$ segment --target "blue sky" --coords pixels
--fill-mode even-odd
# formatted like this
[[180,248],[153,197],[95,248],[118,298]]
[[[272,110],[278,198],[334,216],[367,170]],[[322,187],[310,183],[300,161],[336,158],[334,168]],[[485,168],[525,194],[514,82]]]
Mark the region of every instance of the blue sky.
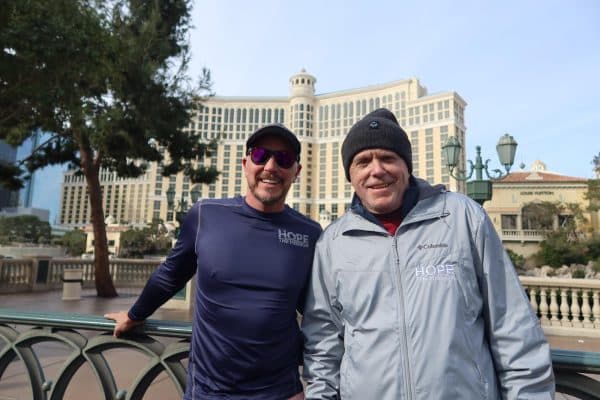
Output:
[[[430,93],[454,90],[469,103],[465,111],[467,158],[474,159],[475,145],[482,145],[482,157],[491,159],[492,168],[499,167],[495,150],[498,138],[507,131],[519,142],[514,170],[523,162],[528,169],[536,159],[544,160],[549,170],[566,175],[593,178],[591,160],[600,150],[600,0],[486,1],[445,0],[403,1],[306,0],[299,2],[276,0],[196,0],[193,13],[194,29],[191,34],[192,57],[189,74],[197,77],[203,65],[211,70],[216,94],[226,96],[287,96],[289,91],[288,78],[304,68],[317,78],[316,91],[320,94],[417,77]],[[37,178],[34,205],[50,208],[55,216],[59,201],[60,174],[54,168],[43,172]]]
[[417,77],[430,93],[453,90],[467,101],[466,116],[468,158],[474,158],[476,144],[482,145],[482,156],[492,159],[491,165],[498,167],[495,146],[499,137],[507,131],[519,142],[515,168],[522,162],[529,168],[536,159],[542,159],[551,171],[579,177],[592,177],[591,158],[600,151],[600,2],[595,0],[501,1],[357,1],[347,0],[290,2],[286,1],[196,0],[193,20],[196,26],[192,38],[192,75],[205,66],[211,69],[216,95],[288,96],[288,78],[303,67],[317,78],[316,92],[324,93]]

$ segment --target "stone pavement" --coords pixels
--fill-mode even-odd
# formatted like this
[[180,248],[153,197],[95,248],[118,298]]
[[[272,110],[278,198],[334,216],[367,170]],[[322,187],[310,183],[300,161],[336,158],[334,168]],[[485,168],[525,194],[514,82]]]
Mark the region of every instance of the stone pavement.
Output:
[[[69,313],[102,315],[107,312],[126,310],[133,304],[139,293],[139,289],[119,289],[120,296],[112,299],[96,298],[94,290],[84,290],[81,300],[62,301],[62,291],[31,293],[9,294],[0,295],[0,308],[36,312]],[[140,369],[145,363],[145,357],[133,351],[123,350],[112,350],[104,353],[113,370],[118,388],[126,388],[135,377]],[[28,378],[21,362],[13,362],[6,370],[0,382],[0,400],[26,400],[31,398]],[[76,374],[65,396],[65,400],[74,399],[99,400],[103,399],[91,369],[85,365]],[[65,351],[56,344],[40,344],[36,349],[46,375],[52,378],[62,365]],[[568,337],[550,336],[548,340],[553,348],[600,352],[600,338],[589,338],[576,336]],[[163,373],[155,379],[145,399],[152,400],[177,399],[175,388],[168,377]],[[191,321],[192,315],[188,310],[176,310],[158,309],[151,319]],[[558,394],[557,399],[569,398]]]

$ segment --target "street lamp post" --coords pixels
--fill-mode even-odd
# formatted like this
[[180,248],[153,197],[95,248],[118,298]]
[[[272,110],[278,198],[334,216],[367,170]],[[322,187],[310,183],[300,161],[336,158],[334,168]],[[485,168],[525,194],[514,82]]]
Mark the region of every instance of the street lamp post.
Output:
[[[463,171],[457,169],[459,155],[462,147],[457,137],[451,136],[441,148],[446,160],[446,165],[451,176],[455,179],[461,181],[467,181],[467,195],[482,205],[486,201],[492,199],[492,180],[497,180],[507,176],[513,164],[517,146],[518,145],[514,138],[508,134],[504,134],[500,139],[496,147],[499,159],[506,172],[504,173],[499,169],[494,169],[491,175],[488,169],[489,159],[483,162],[481,156],[481,146],[476,146],[476,154],[475,165],[471,160],[467,160],[469,164],[469,172]],[[475,180],[468,181],[475,170]],[[483,172],[484,170],[488,180],[483,179]]]
[[[184,218],[188,210],[188,203],[183,191],[182,191],[180,200],[176,206],[175,201],[175,189],[173,185],[171,185],[166,193],[168,208],[171,212],[172,210],[175,214],[175,220],[177,221],[178,225],[175,231],[175,236],[177,239]],[[199,185],[195,185],[190,192],[191,204],[193,205],[198,199],[201,193]]]

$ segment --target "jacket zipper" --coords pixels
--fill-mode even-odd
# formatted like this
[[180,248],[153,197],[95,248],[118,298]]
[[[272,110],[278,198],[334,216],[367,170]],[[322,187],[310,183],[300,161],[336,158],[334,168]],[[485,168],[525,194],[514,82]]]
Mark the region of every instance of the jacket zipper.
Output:
[[414,399],[413,393],[412,380],[409,361],[407,328],[406,319],[405,304],[403,295],[404,291],[402,283],[399,254],[396,239],[396,235],[392,236],[393,242],[393,247],[395,256],[398,288],[398,302],[400,303],[401,317],[400,325],[402,330],[401,335],[402,357],[405,373],[403,375],[404,379],[404,383],[407,389],[408,399]]

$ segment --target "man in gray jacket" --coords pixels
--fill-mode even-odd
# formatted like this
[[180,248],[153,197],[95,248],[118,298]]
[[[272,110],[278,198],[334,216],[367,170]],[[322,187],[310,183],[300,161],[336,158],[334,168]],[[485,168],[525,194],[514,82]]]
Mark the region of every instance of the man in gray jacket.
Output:
[[462,194],[447,192],[442,185],[432,186],[412,175],[411,144],[393,114],[384,108],[367,115],[351,128],[342,146],[342,158],[345,172],[355,191],[351,209],[326,229],[316,246],[311,282],[302,325],[305,337],[304,376],[308,384],[306,399],[349,399],[372,400],[422,399],[553,399],[554,383],[549,347],[536,317],[533,313],[513,267],[490,221],[482,207]]

